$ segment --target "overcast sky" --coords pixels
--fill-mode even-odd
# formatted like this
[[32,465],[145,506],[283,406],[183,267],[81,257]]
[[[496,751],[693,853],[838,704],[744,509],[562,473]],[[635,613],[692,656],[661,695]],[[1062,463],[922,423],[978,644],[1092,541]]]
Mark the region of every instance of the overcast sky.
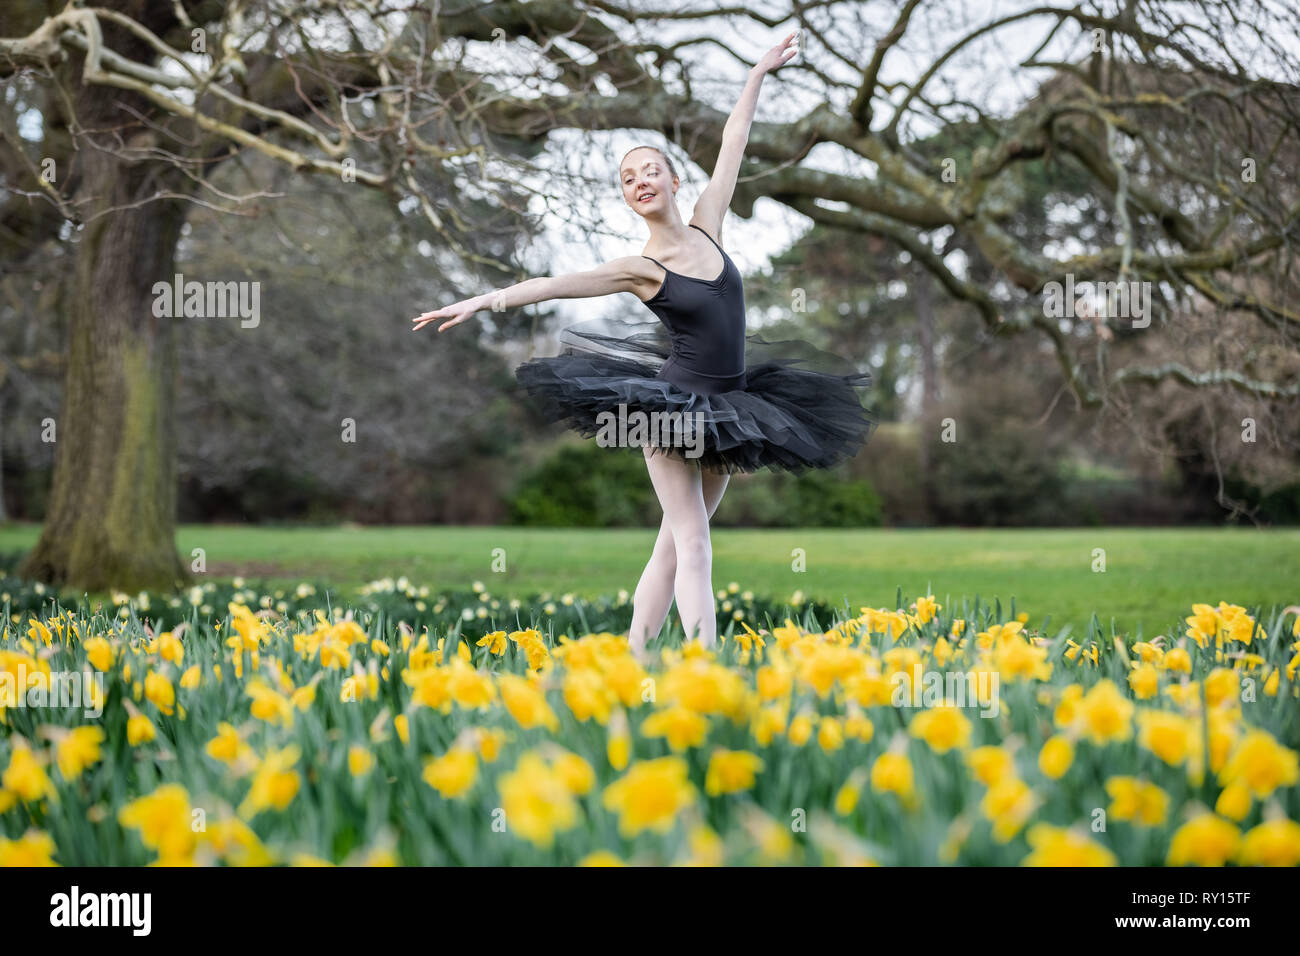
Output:
[[[581,271],[618,256],[641,254],[649,229],[622,201],[616,166],[627,149],[640,144],[668,146],[660,132],[620,131],[591,133],[561,131],[550,136],[545,163],[608,181],[601,196],[572,195],[572,214],[557,213],[540,200],[534,207],[546,226],[530,254],[529,266],[542,275]],[[926,89],[933,95],[956,83],[964,96],[989,109],[1011,112],[1033,92],[1032,76],[1015,66],[1043,40],[1049,19],[1037,18],[970,45]],[[976,27],[1034,4],[1001,0],[925,3],[914,15],[904,41],[887,57],[881,78],[887,82],[917,75],[956,40]],[[779,203],[761,199],[748,220],[728,212],[722,243],[744,274],[763,267],[811,223]],[[797,68],[789,67],[764,79],[756,119],[775,121],[789,120],[813,108],[821,97],[820,85],[798,76]],[[864,62],[878,38],[892,26],[896,4],[876,2],[853,8],[860,22],[843,24],[837,45],[842,51],[861,52]],[[695,88],[716,108],[729,114],[745,82],[746,68],[727,59],[713,47],[709,63],[699,69],[717,76],[719,81]],[[752,63],[797,25],[793,22],[770,31],[750,21],[715,21],[726,32],[730,46]],[[631,309],[648,313],[631,295],[553,303],[549,306],[573,321]],[[688,220],[709,173],[694,166],[680,150],[669,147],[683,181],[676,198],[683,220]],[[808,166],[872,177],[873,166],[831,145],[821,145],[803,163]],[[814,56],[820,69],[844,78],[848,68],[807,39],[795,63]],[[1074,51],[1059,43],[1045,58],[1080,56],[1086,51],[1076,42]],[[700,35],[699,23],[672,24],[673,33]],[[588,218],[601,224],[601,231],[589,232],[582,224]],[[545,193],[544,181],[538,178],[534,187]]]

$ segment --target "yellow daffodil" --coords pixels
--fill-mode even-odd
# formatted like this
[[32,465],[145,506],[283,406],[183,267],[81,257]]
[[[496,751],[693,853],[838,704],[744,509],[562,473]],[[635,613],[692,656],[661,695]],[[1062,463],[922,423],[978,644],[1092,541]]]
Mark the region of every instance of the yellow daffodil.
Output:
[[706,775],[705,790],[711,796],[740,792],[754,787],[756,774],[764,768],[764,761],[756,755],[745,751],[732,751],[719,748],[711,755]]
[[1169,800],[1168,795],[1160,788],[1152,783],[1128,776],[1114,776],[1107,779],[1104,787],[1112,800],[1106,812],[1112,819],[1148,827],[1159,825],[1165,821]]
[[499,786],[506,824],[510,831],[543,848],[548,848],[553,844],[556,833],[571,829],[578,824],[578,806],[565,779],[538,754],[526,752],[520,759],[514,771],[501,775]]
[[1097,867],[1118,865],[1113,853],[1095,842],[1083,833],[1039,822],[1029,829],[1027,839],[1032,849],[1021,865],[1039,867]]
[[1131,721],[1134,710],[1134,704],[1124,696],[1110,679],[1102,679],[1077,701],[1074,725],[1094,743],[1100,745],[1128,740],[1132,735]]
[[871,774],[871,787],[878,793],[894,793],[905,806],[912,806],[918,801],[914,788],[914,777],[912,765],[905,753],[895,753],[887,752],[880,755],[872,765]]
[[972,728],[970,721],[959,708],[951,706],[942,706],[921,712],[912,721],[908,729],[910,734],[923,740],[937,753],[945,753],[952,749],[963,749],[968,745]]
[[192,858],[198,835],[192,826],[192,810],[189,795],[185,788],[177,784],[163,784],[149,794],[128,803],[118,812],[118,821],[122,826],[138,830],[144,846],[158,851],[161,861],[184,861]]
[[39,759],[26,742],[15,739],[15,744],[11,753],[9,765],[0,777],[0,785],[6,791],[13,794],[24,803],[32,803],[55,796],[55,789],[43,767],[43,756]]
[[1014,762],[1012,754],[1003,747],[988,745],[973,749],[965,755],[965,760],[973,775],[978,781],[986,786],[991,787],[1006,777],[1014,775]]
[[0,838],[0,868],[54,867],[60,865],[52,859],[56,851],[54,841],[47,833],[30,828],[22,837],[15,839]]
[[1073,761],[1074,755],[1074,747],[1067,738],[1060,735],[1054,735],[1045,742],[1039,753],[1038,764],[1040,769],[1047,778],[1057,780],[1067,772]]
[[86,768],[100,760],[100,747],[105,739],[104,731],[98,726],[84,726],[72,729],[62,736],[56,746],[56,762],[62,776],[67,780],[77,779]]
[[1280,818],[1261,823],[1244,834],[1241,841],[1237,862],[1247,866],[1277,866],[1294,867],[1300,864],[1300,824],[1285,818]]
[[1202,813],[1181,826],[1174,834],[1171,841],[1167,861],[1170,866],[1194,865],[1205,866],[1222,866],[1236,856],[1240,841],[1240,831],[1234,824],[1210,813]]
[[269,751],[261,761],[254,773],[250,789],[239,809],[240,816],[249,817],[268,809],[284,810],[297,794],[301,785],[301,775],[294,768],[300,757],[300,750],[295,744],[282,749]]
[[603,806],[619,814],[619,832],[628,839],[648,829],[664,834],[671,830],[679,814],[696,800],[696,790],[688,779],[686,763],[680,757],[665,757],[635,763],[623,776],[606,787],[603,796]]

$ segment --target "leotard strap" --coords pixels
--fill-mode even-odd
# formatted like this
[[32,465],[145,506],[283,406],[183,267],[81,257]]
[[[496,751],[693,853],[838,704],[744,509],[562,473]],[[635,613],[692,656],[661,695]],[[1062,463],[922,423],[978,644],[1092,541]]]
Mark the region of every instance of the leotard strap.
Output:
[[[690,224],[690,227],[696,229],[706,236],[709,240],[718,250],[724,257],[724,268],[725,264],[726,253],[722,248],[707,232],[697,225]],[[642,255],[642,257],[654,262],[667,272],[673,272],[660,262],[652,257]]]
[[691,228],[695,228],[706,236],[712,244],[714,244],[718,251],[725,256],[725,252],[719,244],[702,228],[694,224],[689,224]]

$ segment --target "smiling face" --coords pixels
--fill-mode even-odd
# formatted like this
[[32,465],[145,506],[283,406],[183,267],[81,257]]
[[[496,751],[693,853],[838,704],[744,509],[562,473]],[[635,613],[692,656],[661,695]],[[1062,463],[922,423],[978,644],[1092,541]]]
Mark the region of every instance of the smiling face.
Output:
[[671,203],[680,180],[671,170],[664,156],[656,149],[649,147],[641,147],[631,150],[621,162],[620,175],[625,202],[640,215],[646,216],[664,209]]

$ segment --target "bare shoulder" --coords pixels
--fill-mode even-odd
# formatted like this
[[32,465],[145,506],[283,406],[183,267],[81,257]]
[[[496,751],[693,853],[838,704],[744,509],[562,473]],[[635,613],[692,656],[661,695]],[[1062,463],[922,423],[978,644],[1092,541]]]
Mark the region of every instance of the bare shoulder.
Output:
[[662,270],[650,259],[640,255],[630,255],[613,258],[604,264],[605,268],[633,277],[654,277],[661,274]]
[[601,268],[626,283],[627,289],[643,300],[652,297],[662,284],[664,279],[664,269],[650,259],[643,256],[635,255],[614,258],[605,263]]

